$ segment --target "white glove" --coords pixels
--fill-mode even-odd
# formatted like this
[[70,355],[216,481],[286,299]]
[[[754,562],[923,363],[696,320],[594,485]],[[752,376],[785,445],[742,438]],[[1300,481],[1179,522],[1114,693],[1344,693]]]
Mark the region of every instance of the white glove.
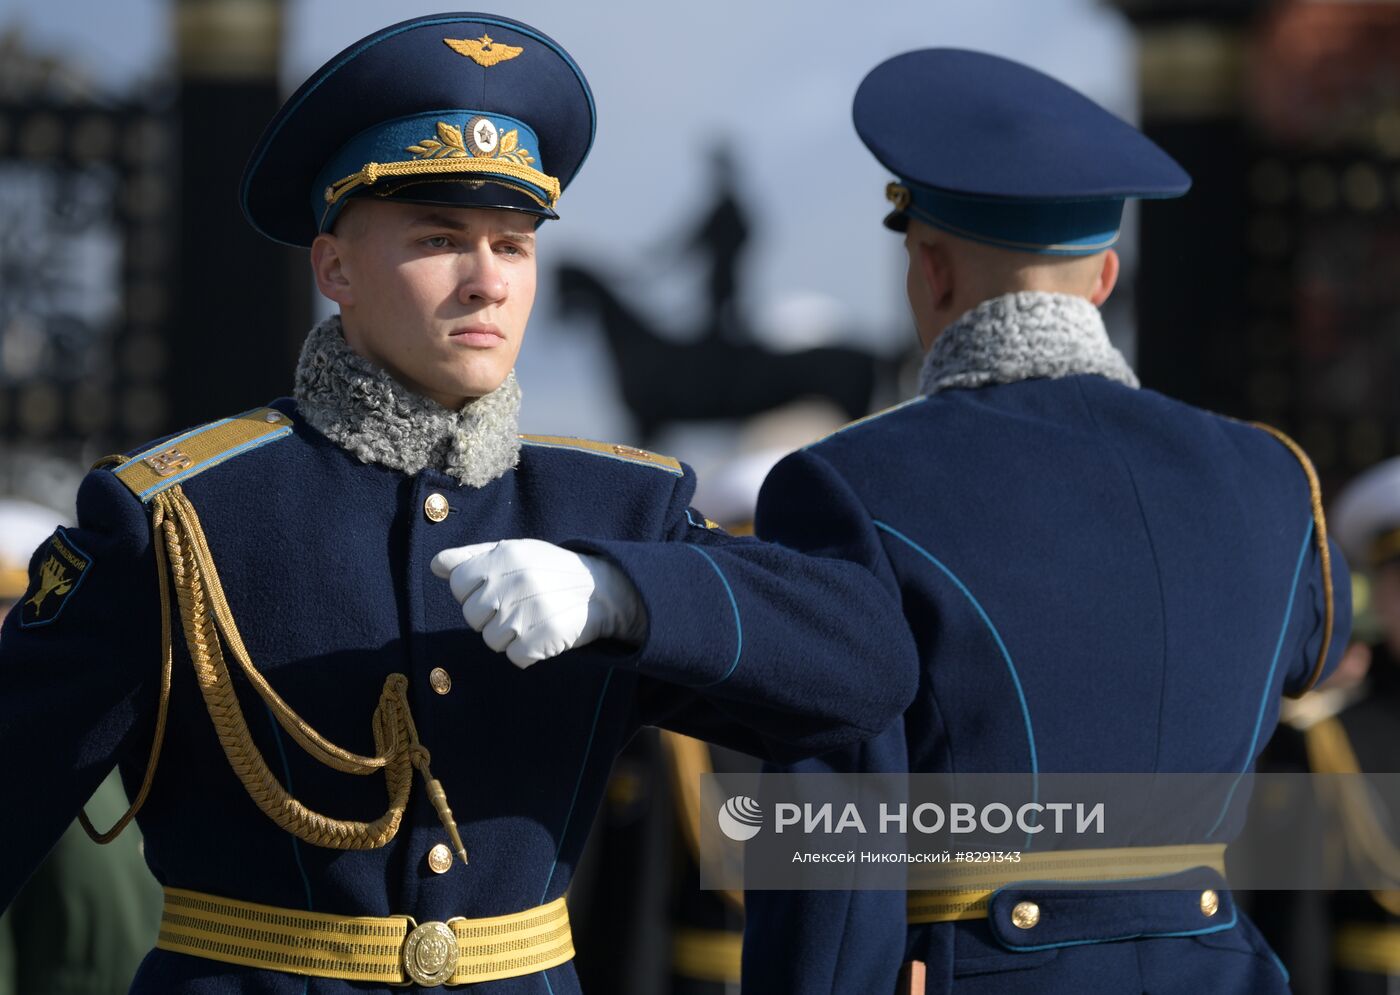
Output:
[[522,668],[601,638],[616,638],[639,646],[645,639],[646,617],[640,597],[630,580],[612,563],[598,556],[580,555],[547,542],[531,539],[514,539],[445,549],[435,556],[430,566],[435,576],[448,580],[469,627],[481,633],[486,644]]

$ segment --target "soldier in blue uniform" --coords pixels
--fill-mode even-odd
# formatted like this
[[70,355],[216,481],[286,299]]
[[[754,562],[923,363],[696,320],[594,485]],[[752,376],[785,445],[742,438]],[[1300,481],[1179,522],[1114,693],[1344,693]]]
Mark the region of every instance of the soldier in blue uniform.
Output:
[[[337,993],[467,984],[498,995],[577,993],[564,893],[617,750],[641,724],[660,725],[786,762],[884,730],[913,697],[918,663],[891,589],[866,570],[819,548],[859,516],[845,492],[813,493],[812,555],[725,534],[689,509],[694,475],[676,461],[622,445],[516,434],[519,391],[511,371],[534,293],[536,232],[581,164],[594,136],[593,100],[580,69],[558,44],[531,27],[491,14],[445,14],[406,21],[366,37],[325,64],[286,102],[253,152],[242,186],[244,213],[263,235],[310,249],[317,283],[341,311],[310,333],[298,368],[294,395],[104,460],[82,483],[77,528],[57,530],[32,556],[26,596],[5,623],[0,651],[0,744],[3,748],[0,906],[7,903],[108,771],[119,764],[145,836],[145,857],[166,891],[159,941],[133,982],[138,993]],[[551,583],[525,591],[512,578],[515,564],[543,565]],[[505,564],[500,574],[463,587],[466,571]]]
[[[854,97],[855,128],[878,160],[894,174],[886,226],[903,233],[909,261],[907,292],[925,354],[918,397],[793,454],[769,475],[758,511],[758,535],[776,540],[806,525],[813,491],[843,486],[864,510],[863,526],[846,534],[847,554],[897,585],[922,661],[919,691],[900,724],[876,740],[791,769],[946,773],[1247,772],[1270,735],[1282,696],[1302,694],[1336,663],[1349,628],[1346,566],[1326,541],[1316,480],[1304,455],[1281,433],[1204,412],[1143,388],[1107,336],[1099,311],[1118,275],[1113,246],[1125,197],[1177,197],[1190,186],[1186,173],[1146,137],[1058,81],[1009,60],[970,51],[935,49],[901,54],[872,70]],[[1156,877],[1159,890],[1059,891],[1031,883],[1053,878],[1028,854],[965,902],[916,892],[748,892],[744,990],[765,993],[881,993],[898,989],[923,993],[1262,993],[1287,991],[1285,974],[1211,866],[1232,831],[1227,819],[1176,843],[1195,846],[1172,863],[1148,847],[1120,859],[1110,878]]]

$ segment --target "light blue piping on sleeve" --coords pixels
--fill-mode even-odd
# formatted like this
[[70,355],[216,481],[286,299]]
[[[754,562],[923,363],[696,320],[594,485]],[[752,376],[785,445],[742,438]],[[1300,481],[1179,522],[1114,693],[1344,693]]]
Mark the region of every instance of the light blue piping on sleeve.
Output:
[[1206,835],[1209,839],[1218,831],[1226,815],[1239,784],[1252,765],[1266,707],[1270,699],[1273,681],[1293,612],[1301,570],[1313,536],[1314,520],[1309,517],[1292,580],[1287,603],[1273,657],[1264,686],[1259,705],[1251,741],[1241,770],[1232,783],[1219,815]]
[[[934,565],[948,578],[970,603],[990,632],[1002,656],[1014,685],[1026,729],[1032,778],[1033,801],[1038,801],[1038,761],[1032,724],[1027,702],[1017,671],[1007,648],[995,625],[976,598],[965,585],[949,568],[916,542],[882,521],[873,520],[874,527],[901,541]],[[1032,838],[1028,832],[1025,849],[1031,849]]]
[[739,664],[743,646],[742,625],[736,598],[730,585],[720,568],[712,557],[702,549],[693,545],[687,545],[683,548],[690,549],[704,558],[715,571],[722,583],[730,602],[733,611],[736,630],[736,652],[733,661],[726,672],[717,680],[695,687],[711,687],[724,682],[733,674]]

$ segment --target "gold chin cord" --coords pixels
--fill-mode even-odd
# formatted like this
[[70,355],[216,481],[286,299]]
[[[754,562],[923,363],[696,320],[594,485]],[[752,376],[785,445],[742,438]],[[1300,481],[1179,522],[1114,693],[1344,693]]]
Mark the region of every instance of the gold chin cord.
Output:
[[[408,802],[415,767],[422,775],[431,801],[459,857],[466,863],[467,855],[441,784],[430,775],[430,754],[420,743],[407,698],[408,679],[400,673],[389,674],[372,718],[376,754],[367,758],[344,749],[323,738],[279,696],[253,665],[230,610],[196,511],[178,484],[154,496],[152,522],[162,613],[162,670],[156,728],[142,784],[129,810],[105,834],[96,831],[84,812],[79,818],[92,839],[103,844],[115,838],[137,813],[148,796],[161,751],[168,713],[173,659],[169,583],[173,581],[186,640],[201,693],[229,763],[258,808],[284,830],[313,845],[344,850],[378,849],[396,835]],[[370,822],[338,820],[309,809],[284,789],[253,742],[225,661],[224,643],[280,726],[314,759],[338,771],[361,776],[383,770],[390,802],[385,814]]]

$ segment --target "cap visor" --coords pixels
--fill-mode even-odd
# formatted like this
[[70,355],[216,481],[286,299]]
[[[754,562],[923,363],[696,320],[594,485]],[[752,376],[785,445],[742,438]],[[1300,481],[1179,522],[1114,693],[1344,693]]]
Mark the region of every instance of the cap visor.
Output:
[[409,178],[391,185],[381,180],[379,184],[353,193],[352,200],[374,197],[408,203],[440,205],[454,207],[512,210],[533,215],[543,220],[558,219],[558,214],[530,193],[510,182],[475,175],[471,179],[447,180],[436,177],[429,180]]

